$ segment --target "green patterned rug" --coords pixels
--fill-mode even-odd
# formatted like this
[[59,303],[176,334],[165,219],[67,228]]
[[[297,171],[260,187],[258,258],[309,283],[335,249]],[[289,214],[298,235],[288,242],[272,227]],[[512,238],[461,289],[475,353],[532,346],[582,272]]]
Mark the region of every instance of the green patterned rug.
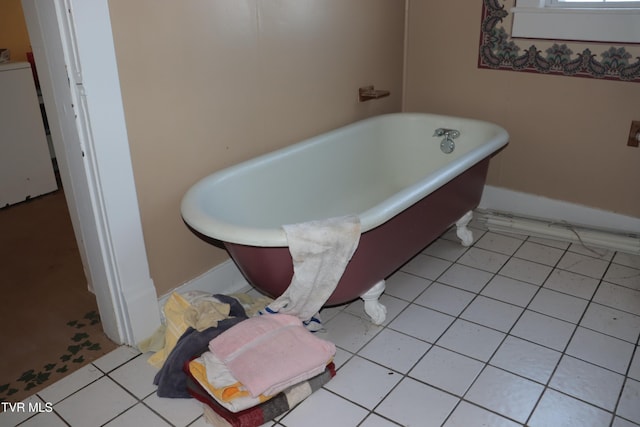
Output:
[[59,344],[59,351],[42,355],[45,361],[44,363],[35,365],[29,369],[11,374],[11,367],[5,367],[0,378],[0,401],[15,402],[21,401],[116,348],[116,344],[109,340],[102,331],[99,315],[96,311],[90,311],[80,319],[68,321],[64,326],[68,335],[68,341]]

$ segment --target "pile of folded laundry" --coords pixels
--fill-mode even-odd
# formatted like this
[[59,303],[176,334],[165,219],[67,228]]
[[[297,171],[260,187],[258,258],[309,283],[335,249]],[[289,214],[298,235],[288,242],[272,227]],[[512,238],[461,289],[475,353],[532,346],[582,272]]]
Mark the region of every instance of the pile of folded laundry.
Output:
[[165,322],[160,330],[138,347],[143,351],[157,351],[148,361],[160,369],[154,380],[159,397],[194,397],[204,403],[205,418],[213,425],[244,427],[259,426],[291,409],[335,376],[335,345],[312,334],[323,329],[319,311],[334,291],[359,242],[360,234],[360,219],[354,215],[283,226],[292,256],[294,274],[289,286],[275,301],[264,296],[252,301],[247,294],[231,296],[193,292],[183,295],[173,293],[164,306]]
[[259,309],[269,302],[247,300],[247,296],[208,295],[184,295],[172,294],[165,306],[165,327],[160,331],[162,346],[157,348],[147,342],[148,348],[158,350],[148,361],[160,369],[154,380],[159,397],[187,398],[192,397],[203,403],[205,419],[214,426],[233,426],[242,427],[259,426],[291,409],[329,381],[335,374],[334,358],[336,345],[316,336],[307,329],[299,318],[288,314],[274,314],[258,315]]

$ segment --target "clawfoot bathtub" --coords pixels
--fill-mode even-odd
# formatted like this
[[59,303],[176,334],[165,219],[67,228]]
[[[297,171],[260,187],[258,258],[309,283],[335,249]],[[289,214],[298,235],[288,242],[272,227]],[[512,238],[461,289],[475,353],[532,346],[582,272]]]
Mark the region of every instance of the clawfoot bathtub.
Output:
[[273,297],[283,294],[293,276],[293,267],[282,225],[353,214],[360,217],[362,234],[357,248],[327,305],[338,305],[362,296],[365,302],[365,310],[375,324],[384,322],[387,310],[378,300],[385,287],[385,279],[455,223],[463,245],[471,245],[474,239],[467,227],[472,211],[480,201],[491,156],[507,144],[509,135],[502,127],[484,121],[431,114],[399,113],[373,117],[323,134],[217,172],[204,178],[189,189],[182,201],[181,210],[184,221],[196,232],[222,242],[240,270],[252,285]]

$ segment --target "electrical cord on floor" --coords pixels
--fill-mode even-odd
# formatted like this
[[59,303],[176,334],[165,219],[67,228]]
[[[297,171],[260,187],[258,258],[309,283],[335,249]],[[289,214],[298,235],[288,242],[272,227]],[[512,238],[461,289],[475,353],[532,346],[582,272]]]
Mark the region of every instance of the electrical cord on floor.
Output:
[[573,225],[569,223],[565,220],[553,222],[549,225],[560,224],[564,226],[569,230],[574,233],[583,248],[596,255],[600,258],[606,257],[606,250],[603,254],[599,252],[593,248],[586,245],[577,231]]

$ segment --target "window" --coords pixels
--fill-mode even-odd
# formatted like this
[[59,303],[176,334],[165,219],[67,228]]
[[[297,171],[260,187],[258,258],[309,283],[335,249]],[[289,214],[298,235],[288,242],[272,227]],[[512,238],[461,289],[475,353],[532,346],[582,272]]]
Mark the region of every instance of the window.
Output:
[[625,43],[640,43],[640,1],[636,0],[516,0],[516,4],[511,10],[513,14],[512,38],[528,38],[562,40]]
[[615,8],[619,7],[626,8],[635,8],[640,7],[640,1],[636,0],[546,0],[546,6],[551,7],[578,8],[593,8],[597,7],[608,8]]

